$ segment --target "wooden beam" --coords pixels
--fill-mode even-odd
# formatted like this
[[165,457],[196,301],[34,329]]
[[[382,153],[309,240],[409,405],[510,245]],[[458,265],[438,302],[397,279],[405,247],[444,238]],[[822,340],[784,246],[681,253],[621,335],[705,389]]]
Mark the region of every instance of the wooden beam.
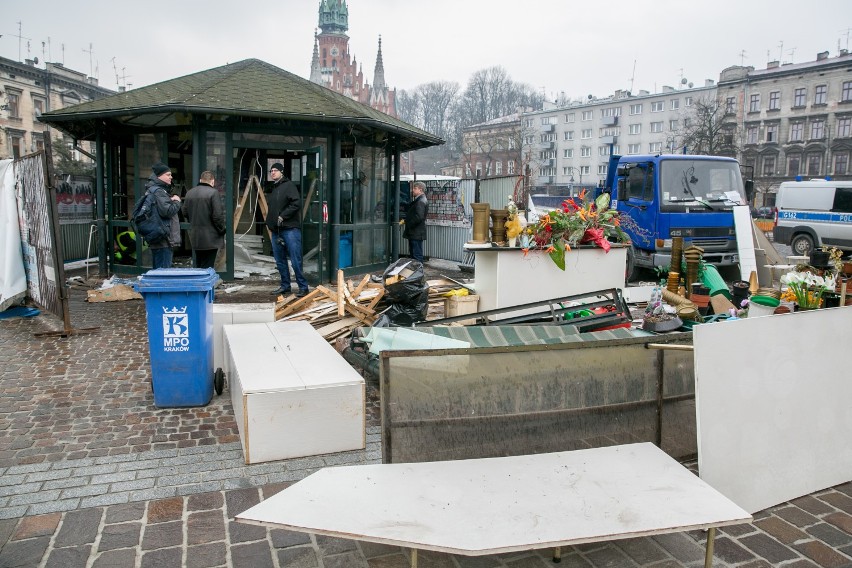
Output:
[[344,295],[347,291],[345,284],[344,278],[344,274],[342,269],[338,269],[337,274],[337,296],[338,316],[343,317],[345,313],[344,308]]

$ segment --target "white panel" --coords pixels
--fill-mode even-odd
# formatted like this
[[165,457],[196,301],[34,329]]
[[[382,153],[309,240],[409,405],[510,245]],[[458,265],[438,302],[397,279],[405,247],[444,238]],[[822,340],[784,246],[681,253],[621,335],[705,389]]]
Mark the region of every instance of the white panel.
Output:
[[359,449],[365,448],[364,407],[364,385],[351,385],[340,387],[311,388],[299,391],[277,392],[246,395],[247,430],[249,435],[250,458],[246,463],[254,463]]
[[752,271],[756,271],[757,267],[753,233],[753,223],[750,214],[749,206],[733,206],[733,212],[736,235],[741,276],[742,280],[748,281]]
[[494,458],[403,464],[387,464],[325,468],[238,515],[237,520],[387,544],[470,555],[482,555],[698,529],[750,521],[749,515],[652,444],[644,443],[567,452]]
[[852,445],[848,439],[852,428],[852,383],[848,373],[841,371],[841,360],[848,352],[852,328],[852,307],[837,308],[745,319],[695,327],[694,334],[697,420],[700,476],[747,511],[754,512],[852,479]]
[[244,392],[248,393],[287,390],[300,390],[305,388],[304,382],[295,370],[279,344],[269,331],[266,323],[230,325],[224,327],[232,359],[243,385]]
[[279,344],[282,351],[288,359],[294,370],[306,386],[324,386],[362,384],[365,380],[346,361],[308,322],[301,321],[287,322],[267,324],[271,334]]
[[[480,296],[479,311],[510,307],[521,304],[546,300],[605,289],[624,288],[627,247],[613,246],[608,253],[597,247],[573,249],[565,255],[566,269],[561,271],[544,251],[530,251],[526,256],[521,249],[498,248],[475,249],[475,291]],[[538,308],[501,315],[506,317],[538,312],[543,309]]]
[[214,359],[214,369],[224,368],[224,350],[222,330],[223,325],[262,322],[270,322],[275,321],[274,303],[250,303],[212,304],[211,310],[213,325]]

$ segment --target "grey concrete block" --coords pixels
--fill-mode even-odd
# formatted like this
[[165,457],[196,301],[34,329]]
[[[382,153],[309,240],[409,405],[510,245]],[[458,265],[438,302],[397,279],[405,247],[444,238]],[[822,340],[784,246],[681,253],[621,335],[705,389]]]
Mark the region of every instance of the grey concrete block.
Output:
[[12,475],[4,474],[0,476],[0,487],[15,486],[24,483],[26,476],[32,474],[24,474]]
[[156,479],[156,486],[169,486],[193,484],[202,482],[205,477],[198,473],[193,473],[191,474],[169,475],[160,477]]
[[134,502],[139,501],[157,499],[162,499],[176,496],[176,487],[157,487],[140,491],[132,491],[129,495],[130,500]]
[[131,491],[152,488],[155,484],[155,478],[146,478],[144,479],[139,479],[123,482],[118,482],[111,484],[110,489],[111,492]]
[[117,464],[103,464],[101,465],[95,465],[76,468],[72,470],[74,476],[81,476],[113,473],[117,471]]
[[129,502],[129,493],[125,492],[123,493],[112,493],[82,498],[80,504],[81,508],[95,507],[125,503]]
[[60,490],[52,490],[48,491],[28,492],[28,493],[11,496],[9,502],[9,506],[24,505],[29,505],[54,500],[59,498],[60,494]]
[[54,462],[51,469],[57,470],[58,469],[65,469],[95,465],[95,458],[82,458],[77,460],[65,460]]
[[76,498],[53,500],[48,502],[38,503],[30,506],[27,512],[27,515],[34,515],[58,512],[71,511],[75,510],[79,507],[80,499]]
[[69,488],[62,490],[61,495],[62,498],[73,498],[86,497],[108,493],[109,486],[106,484],[97,484],[95,485],[88,485]]
[[15,519],[25,516],[28,506],[29,505],[20,505],[22,506],[11,507],[7,507],[0,509],[0,520],[5,519]]
[[59,470],[50,470],[28,474],[26,477],[26,482],[46,481],[67,478],[71,476],[71,469],[61,469]]
[[75,477],[44,482],[42,489],[48,490],[51,489],[64,489],[74,487],[79,487],[88,484],[91,480],[91,478],[87,476],[82,477]]
[[31,473],[45,471],[51,468],[51,462],[42,462],[40,463],[10,466],[5,474],[12,475]]

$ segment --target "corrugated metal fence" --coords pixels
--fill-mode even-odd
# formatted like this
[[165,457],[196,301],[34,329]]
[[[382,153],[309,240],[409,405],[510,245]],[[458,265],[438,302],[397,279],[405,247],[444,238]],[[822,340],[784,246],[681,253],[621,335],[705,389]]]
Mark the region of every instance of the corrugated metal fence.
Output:
[[[463,262],[464,256],[463,245],[472,239],[472,220],[473,214],[471,206],[475,199],[476,179],[462,179],[459,183],[459,197],[464,208],[465,220],[461,223],[451,223],[431,221],[427,221],[427,236],[424,252],[426,256],[458,262]],[[504,208],[508,201],[509,196],[513,195],[518,176],[513,176],[480,179],[480,202],[490,204],[492,208]],[[401,239],[401,254],[408,254],[408,244],[405,239]]]

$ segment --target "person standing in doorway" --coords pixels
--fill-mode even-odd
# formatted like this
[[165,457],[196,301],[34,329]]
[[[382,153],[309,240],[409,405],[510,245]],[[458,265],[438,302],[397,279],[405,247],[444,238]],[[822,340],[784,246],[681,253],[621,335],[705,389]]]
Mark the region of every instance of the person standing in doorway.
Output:
[[185,197],[182,208],[183,212],[190,224],[189,236],[194,258],[194,268],[214,268],[218,250],[224,247],[224,235],[226,231],[223,205],[218,190],[214,189],[215,179],[214,174],[209,171],[203,171],[200,177],[199,184],[188,191]]
[[405,227],[403,236],[409,241],[409,249],[411,256],[422,264],[424,261],[423,249],[426,238],[426,219],[428,212],[428,203],[425,193],[426,185],[422,182],[416,181],[411,184],[411,194],[412,200],[407,206],[404,223]]
[[177,195],[171,195],[172,173],[168,166],[161,162],[157,162],[152,167],[152,173],[146,184],[146,192],[151,192],[156,206],[156,210],[162,219],[169,224],[169,231],[167,237],[155,243],[148,243],[151,251],[153,268],[170,268],[172,264],[173,248],[181,245],[181,239],[178,215],[181,205],[181,198]]
[[271,233],[272,251],[280,277],[280,287],[273,291],[273,294],[289,294],[291,290],[290,270],[288,266],[288,257],[293,270],[298,288],[296,297],[304,297],[308,292],[308,283],[302,271],[302,236],[300,227],[301,199],[298,188],[284,174],[284,166],[280,163],[275,163],[270,167],[269,176],[274,185],[267,197],[268,210],[265,222]]

